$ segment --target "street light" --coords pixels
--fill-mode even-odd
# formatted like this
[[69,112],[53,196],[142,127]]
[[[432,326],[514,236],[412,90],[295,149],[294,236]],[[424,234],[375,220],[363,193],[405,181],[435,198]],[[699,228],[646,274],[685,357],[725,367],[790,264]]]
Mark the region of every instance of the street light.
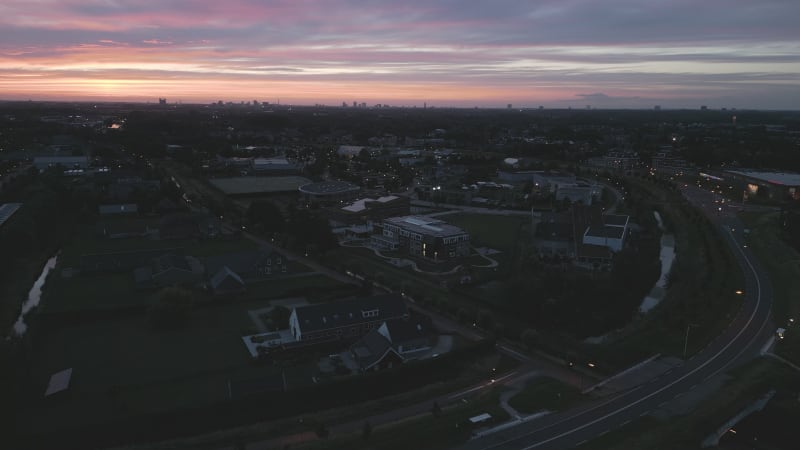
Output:
[[689,331],[691,327],[696,327],[700,325],[694,324],[688,324],[687,327],[685,337],[684,347],[683,352],[683,359],[686,359],[687,349],[688,345],[688,341]]

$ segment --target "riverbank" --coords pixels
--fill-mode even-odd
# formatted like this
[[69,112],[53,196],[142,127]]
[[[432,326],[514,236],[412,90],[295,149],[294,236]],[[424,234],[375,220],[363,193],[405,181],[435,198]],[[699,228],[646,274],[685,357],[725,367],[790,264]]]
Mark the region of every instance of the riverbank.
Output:
[[16,260],[12,266],[0,280],[0,331],[0,338],[4,338],[13,334],[13,327],[19,316],[33,284],[35,283],[54,252],[50,251],[43,252]]
[[24,335],[28,328],[28,326],[25,320],[27,315],[33,311],[40,303],[44,285],[50,272],[55,268],[58,258],[58,254],[48,259],[44,266],[40,275],[35,281],[21,307],[20,313],[12,328],[11,334],[20,337]]

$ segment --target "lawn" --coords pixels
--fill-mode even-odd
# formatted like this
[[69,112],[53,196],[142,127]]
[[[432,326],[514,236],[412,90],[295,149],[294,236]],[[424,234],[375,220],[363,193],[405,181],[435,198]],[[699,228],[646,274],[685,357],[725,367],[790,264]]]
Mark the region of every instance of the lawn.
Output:
[[579,391],[573,387],[549,377],[531,379],[523,390],[509,399],[509,405],[521,413],[530,414],[544,410],[555,411],[564,410],[581,401],[583,397]]
[[518,244],[523,226],[530,224],[530,219],[520,216],[507,216],[461,213],[442,216],[441,219],[451,224],[459,227],[470,233],[470,243],[476,247],[489,247],[506,253],[513,254]]
[[[268,307],[269,301],[261,301],[210,306],[193,310],[184,326],[171,330],[156,331],[149,327],[144,315],[47,330],[37,330],[34,357],[30,364],[30,381],[27,398],[40,399],[51,373],[73,367],[69,396],[58,402],[37,403],[30,413],[58,421],[60,416],[69,417],[68,424],[88,423],[105,420],[105,414],[122,415],[145,411],[154,411],[189,407],[221,400],[228,397],[227,380],[258,375],[263,369],[251,367],[252,360],[241,340],[241,331],[255,328],[248,310]],[[57,426],[44,420],[39,424],[44,429]]]
[[254,300],[274,298],[279,298],[289,296],[307,296],[312,301],[317,298],[324,297],[331,293],[347,287],[356,287],[352,285],[348,285],[322,274],[311,272],[304,276],[282,278],[248,283],[246,292],[241,297],[246,300]]
[[465,424],[469,418],[484,413],[489,413],[492,417],[491,424],[501,423],[510,417],[499,405],[500,388],[496,388],[464,403],[444,408],[440,417],[424,416],[397,424],[374,427],[370,436],[365,440],[361,433],[328,441],[324,440],[297,447],[304,449],[358,449],[403,450],[411,448],[418,450],[428,450],[448,448],[461,444],[469,439],[471,431]]
[[53,313],[94,310],[108,310],[148,305],[155,292],[136,290],[134,280],[133,273],[108,274],[99,276],[85,277],[62,278],[57,270],[50,273],[45,286],[41,306],[42,312]]
[[59,256],[59,268],[68,267],[75,267],[79,265],[81,254],[111,253],[150,249],[175,248],[182,248],[185,254],[200,257],[255,249],[257,244],[246,238],[210,240],[164,240],[143,238],[105,239],[96,236],[89,230],[85,230],[63,247]]
[[[649,416],[638,419],[623,427],[581,445],[581,450],[675,449],[698,448],[701,441],[714,430],[769,390],[774,388],[780,393],[794,393],[789,410],[796,417],[800,409],[796,400],[796,393],[800,385],[796,373],[774,361],[761,359],[753,362],[732,372],[733,377],[719,390],[708,395],[689,415],[677,416],[661,421]],[[791,448],[766,446],[761,448]]]

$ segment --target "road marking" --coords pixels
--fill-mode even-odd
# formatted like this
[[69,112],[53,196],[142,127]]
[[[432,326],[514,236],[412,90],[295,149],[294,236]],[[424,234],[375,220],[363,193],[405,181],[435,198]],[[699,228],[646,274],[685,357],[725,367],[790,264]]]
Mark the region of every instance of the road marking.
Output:
[[621,424],[621,427],[623,427],[627,425],[632,421],[630,419],[626,421]]
[[[708,359],[703,363],[670,383],[651,393],[644,396],[618,409],[596,419],[555,436],[523,448],[523,450],[533,449],[581,430],[593,425],[621,412],[631,408],[668,389],[699,371],[709,364],[714,361],[732,345],[733,345],[750,325],[759,309],[761,298],[761,287],[757,272],[747,256],[738,246],[735,246],[742,255],[752,272],[756,280],[757,286],[756,304],[746,323],[732,339],[725,344],[722,349]],[[529,432],[517,438],[510,439],[484,448],[487,449],[495,448],[508,443],[541,431],[583,414],[586,414],[608,403],[607,402],[544,428]],[[761,328],[766,324],[769,314],[767,314],[764,323]],[[758,337],[759,332],[755,335],[753,339]],[[729,232],[732,238],[734,236]],[[734,244],[737,242],[733,239]],[[728,365],[726,363],[723,368]],[[753,341],[751,341],[745,348]]]
[[649,414],[649,411],[644,411],[646,412],[641,413],[639,417],[643,417]]
[[580,446],[588,442],[588,440],[584,440],[580,441],[580,442],[576,444],[576,446]]

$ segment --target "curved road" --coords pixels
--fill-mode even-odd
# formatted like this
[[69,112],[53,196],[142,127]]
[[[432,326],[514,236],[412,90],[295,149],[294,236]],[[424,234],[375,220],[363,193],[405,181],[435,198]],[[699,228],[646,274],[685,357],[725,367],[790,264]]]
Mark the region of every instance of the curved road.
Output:
[[[612,398],[586,405],[580,409],[549,416],[473,440],[460,447],[469,450],[552,449],[571,448],[630,422],[694,388],[738,363],[745,361],[758,354],[761,346],[769,337],[772,331],[770,320],[772,290],[767,274],[744,245],[743,224],[732,215],[718,217],[718,223],[725,238],[744,273],[746,282],[742,308],[729,327],[703,350],[678,367],[638,387]],[[686,195],[693,204],[692,195]]]

